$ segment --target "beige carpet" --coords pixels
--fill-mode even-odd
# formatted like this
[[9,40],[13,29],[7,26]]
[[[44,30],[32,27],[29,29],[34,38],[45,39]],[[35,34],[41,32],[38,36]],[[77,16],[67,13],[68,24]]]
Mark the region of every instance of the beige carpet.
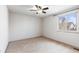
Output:
[[79,52],[75,50],[68,46],[64,45],[58,43],[53,41],[53,40],[41,37],[37,38],[30,39],[22,40],[11,42],[10,42],[8,47],[6,51],[6,53],[72,53],[75,52],[73,53],[77,52]]

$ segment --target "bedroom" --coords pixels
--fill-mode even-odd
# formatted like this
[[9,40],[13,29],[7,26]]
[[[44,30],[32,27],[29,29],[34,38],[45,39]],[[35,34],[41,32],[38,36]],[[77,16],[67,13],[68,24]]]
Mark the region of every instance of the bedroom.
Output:
[[79,14],[79,5],[0,5],[0,29],[1,27],[0,33],[1,37],[0,38],[1,38],[0,43],[0,52],[2,53],[6,52],[7,53],[73,53],[77,52],[78,54],[79,50],[79,16],[78,18]]

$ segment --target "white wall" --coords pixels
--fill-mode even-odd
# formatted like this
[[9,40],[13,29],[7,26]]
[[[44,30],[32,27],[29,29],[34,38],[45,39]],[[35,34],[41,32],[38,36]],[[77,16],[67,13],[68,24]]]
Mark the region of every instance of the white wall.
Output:
[[41,20],[39,18],[25,15],[21,14],[15,13],[10,12],[9,26],[9,41],[13,41],[18,40],[30,38],[40,36],[41,34]]
[[6,49],[8,44],[8,11],[6,6],[4,5],[5,6],[0,5],[0,52],[5,52]]
[[[58,32],[57,27],[57,16],[53,17],[55,16],[50,16],[46,18],[45,17],[43,24],[44,22],[43,27],[44,27],[43,30],[43,35],[49,38],[54,39],[59,41],[64,42],[68,44],[70,44],[74,46],[79,48],[79,33],[72,33],[62,32]],[[79,20],[79,19],[78,18],[78,20]],[[78,22],[78,24],[79,24],[79,23]]]

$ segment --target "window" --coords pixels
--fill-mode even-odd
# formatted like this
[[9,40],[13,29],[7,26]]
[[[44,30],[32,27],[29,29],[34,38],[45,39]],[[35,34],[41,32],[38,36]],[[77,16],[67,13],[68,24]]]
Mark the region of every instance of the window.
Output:
[[59,30],[64,31],[77,31],[77,13],[70,13],[63,15],[59,16],[59,21],[58,26],[59,24]]

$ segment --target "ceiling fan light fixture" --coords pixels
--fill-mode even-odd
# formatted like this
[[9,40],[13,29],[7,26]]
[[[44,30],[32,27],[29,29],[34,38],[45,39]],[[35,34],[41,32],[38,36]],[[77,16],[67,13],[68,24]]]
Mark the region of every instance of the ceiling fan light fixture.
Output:
[[33,6],[32,10],[37,10],[36,6]]
[[38,12],[35,13],[38,14]]
[[42,6],[38,5],[34,5],[33,9],[29,11],[36,11],[36,14],[41,14],[42,13],[46,14],[46,11],[44,11],[50,9],[47,7]]

